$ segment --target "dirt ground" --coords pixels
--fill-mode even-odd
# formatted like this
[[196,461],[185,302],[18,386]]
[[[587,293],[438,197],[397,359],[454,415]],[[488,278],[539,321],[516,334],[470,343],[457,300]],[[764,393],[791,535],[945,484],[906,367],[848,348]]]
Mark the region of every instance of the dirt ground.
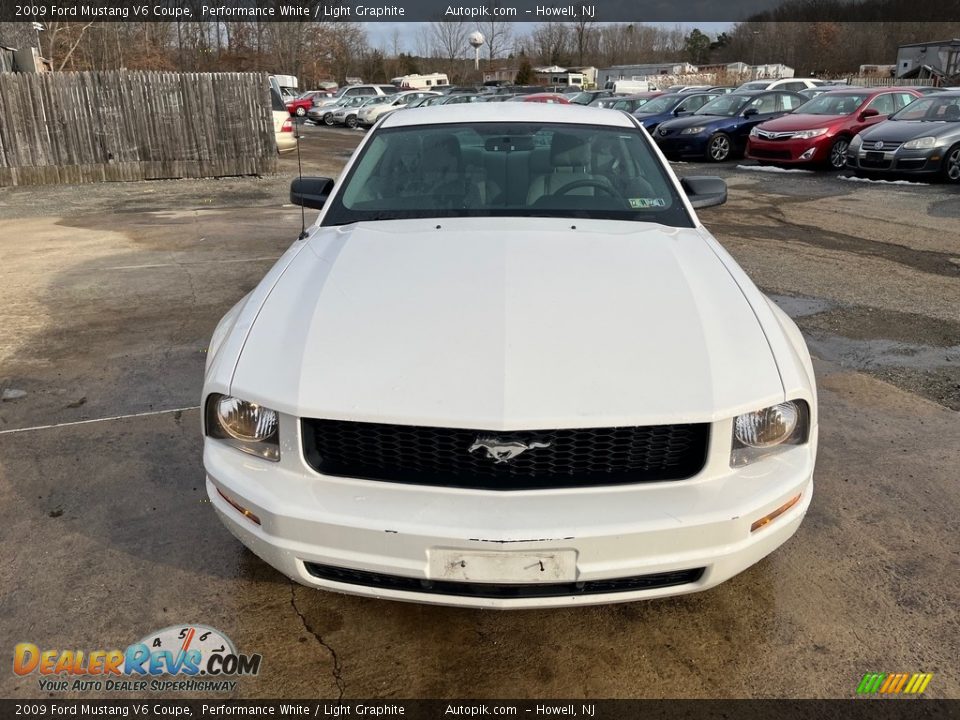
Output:
[[[123,648],[154,630],[181,623],[203,623],[223,630],[243,652],[264,654],[261,675],[240,681],[237,697],[593,697],[851,697],[865,672],[933,672],[927,696],[960,698],[958,613],[960,550],[957,462],[960,452],[960,195],[955,187],[851,182],[828,174],[762,172],[743,163],[717,167],[677,163],[679,174],[722,174],[731,186],[727,206],[702,211],[701,218],[759,285],[797,319],[815,356],[822,415],[814,502],[797,536],[770,557],[717,589],[683,598],[590,608],[509,613],[440,608],[345,597],[296,586],[241,547],[217,521],[204,495],[198,409],[206,344],[219,316],[254,285],[300,231],[300,210],[287,204],[289,179],[296,173],[296,157],[284,157],[278,177],[0,190],[0,403],[0,631],[9,644],[31,641],[45,648]],[[358,131],[306,128],[303,149],[304,173],[335,175],[361,135]],[[43,698],[35,678],[0,672],[0,697]]]

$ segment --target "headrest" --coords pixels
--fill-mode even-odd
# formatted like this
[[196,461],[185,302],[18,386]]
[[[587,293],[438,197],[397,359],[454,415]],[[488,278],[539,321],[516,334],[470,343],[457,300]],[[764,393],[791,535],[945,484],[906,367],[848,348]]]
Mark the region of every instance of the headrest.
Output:
[[590,164],[590,147],[588,141],[577,136],[561,133],[555,133],[551,145],[551,164],[555,167],[584,167]]
[[424,141],[423,170],[450,172],[460,169],[461,157],[460,143],[454,135],[449,133],[442,133],[427,137]]
[[960,106],[953,104],[947,106],[944,111],[944,118],[950,120],[954,120],[960,118]]

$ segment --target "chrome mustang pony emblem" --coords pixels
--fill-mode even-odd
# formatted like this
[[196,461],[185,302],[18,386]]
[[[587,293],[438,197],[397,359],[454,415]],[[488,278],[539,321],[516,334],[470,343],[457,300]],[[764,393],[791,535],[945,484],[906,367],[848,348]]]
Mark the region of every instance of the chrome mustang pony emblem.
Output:
[[467,452],[472,453],[480,449],[486,450],[487,458],[494,460],[495,464],[506,463],[530,449],[550,447],[551,443],[536,441],[525,442],[513,440],[503,440],[493,436],[478,436]]

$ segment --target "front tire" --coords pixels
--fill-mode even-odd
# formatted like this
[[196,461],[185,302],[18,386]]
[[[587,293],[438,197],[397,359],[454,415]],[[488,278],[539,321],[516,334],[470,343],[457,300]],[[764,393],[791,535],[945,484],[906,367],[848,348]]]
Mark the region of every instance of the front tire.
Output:
[[949,149],[944,156],[941,173],[945,182],[954,183],[960,183],[960,142]]
[[726,133],[719,132],[711,136],[708,142],[707,149],[707,158],[713,162],[724,162],[730,158],[732,151],[732,145],[730,137]]
[[828,168],[839,171],[846,167],[846,156],[849,145],[849,138],[841,137],[835,140],[830,149],[827,160]]
[[323,119],[323,124],[327,126],[334,126],[333,115],[332,111],[324,114]]
[[352,129],[357,126],[357,117],[352,115],[347,117],[345,123],[347,127]]
[[298,117],[304,117],[306,114],[306,110],[305,108],[301,106],[296,108],[295,113]]

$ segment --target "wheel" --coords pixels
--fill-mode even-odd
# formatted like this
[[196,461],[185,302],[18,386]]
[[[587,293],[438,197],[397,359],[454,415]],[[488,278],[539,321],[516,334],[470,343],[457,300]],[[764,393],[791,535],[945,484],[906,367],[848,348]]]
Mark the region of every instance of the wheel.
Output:
[[327,126],[333,126],[334,123],[333,118],[333,112],[326,112],[323,117],[323,123]]
[[724,133],[715,133],[708,141],[707,153],[708,159],[714,162],[722,162],[730,158],[732,148],[730,137]]
[[950,148],[945,155],[942,164],[942,169],[943,179],[947,182],[956,183],[960,182],[960,143]]
[[296,108],[295,113],[298,117],[304,117],[306,114],[306,110],[305,108],[301,106]]
[[355,115],[351,115],[346,118],[345,124],[349,128],[355,128],[357,125],[357,118]]
[[834,142],[830,149],[827,162],[830,168],[834,170],[842,170],[846,165],[846,156],[849,145],[849,139],[844,137],[839,137]]

